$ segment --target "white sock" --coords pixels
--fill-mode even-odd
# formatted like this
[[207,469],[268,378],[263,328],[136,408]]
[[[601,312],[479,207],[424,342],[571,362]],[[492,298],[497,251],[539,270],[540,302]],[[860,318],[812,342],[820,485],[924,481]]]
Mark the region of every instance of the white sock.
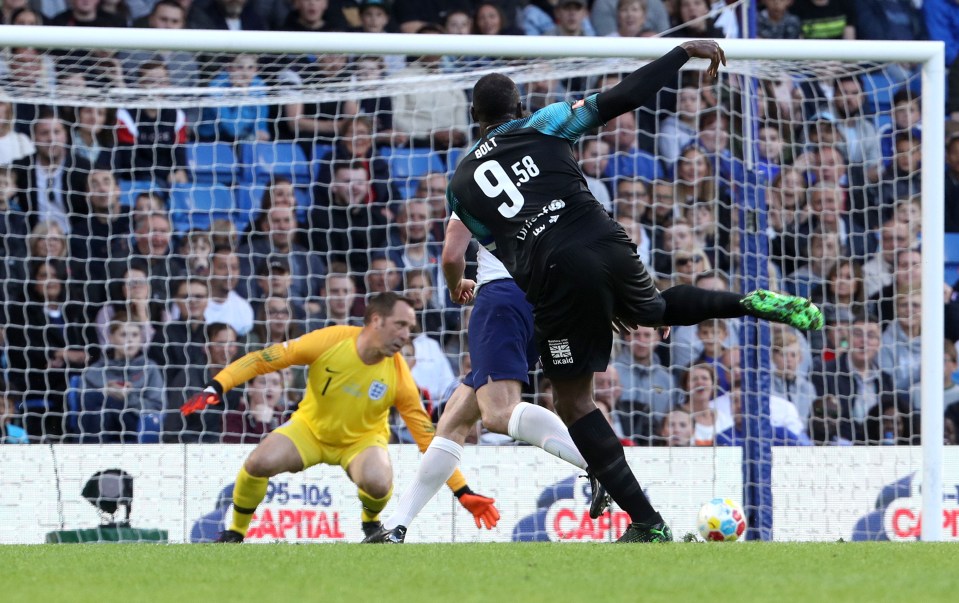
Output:
[[383,522],[386,529],[392,529],[398,526],[409,527],[412,521],[423,508],[438,492],[459,465],[463,449],[458,443],[441,437],[434,437],[424,454],[415,480],[399,499],[397,507],[391,515]]
[[568,430],[559,417],[545,408],[521,401],[515,408],[508,423],[508,435],[517,440],[523,441],[538,447],[562,460],[567,462],[583,470],[587,470],[587,464],[570,437]]

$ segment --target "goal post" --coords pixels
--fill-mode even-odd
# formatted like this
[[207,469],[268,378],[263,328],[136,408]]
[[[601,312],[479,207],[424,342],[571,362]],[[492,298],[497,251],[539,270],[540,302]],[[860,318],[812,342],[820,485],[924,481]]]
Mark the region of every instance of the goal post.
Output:
[[[730,110],[730,120],[746,123],[739,142],[745,149],[740,168],[744,179],[732,194],[741,266],[737,277],[743,286],[761,287],[768,283],[769,247],[766,238],[766,204],[760,191],[766,183],[755,178],[757,166],[751,157],[758,133],[752,130],[754,102],[749,93],[755,78],[770,78],[788,69],[809,73],[832,73],[830,65],[913,63],[921,65],[922,169],[922,282],[921,355],[922,517],[943,516],[943,347],[944,316],[940,283],[944,282],[944,173],[944,43],[938,42],[760,40],[720,40],[729,64],[726,72],[737,82],[724,91],[738,98],[741,105]],[[237,54],[247,52],[286,55],[341,53],[352,55],[428,55],[508,58],[505,69],[523,83],[538,80],[540,61],[546,61],[567,75],[597,77],[605,73],[624,73],[662,55],[685,40],[654,38],[633,39],[500,36],[478,36],[273,32],[183,31],[144,29],[71,28],[0,26],[0,43],[6,47],[173,51]],[[747,319],[739,337],[744,350],[744,406],[748,414],[743,460],[746,503],[759,522],[757,538],[772,538],[772,479],[769,468],[774,460],[769,443],[770,334],[768,327]],[[406,85],[429,91],[453,87],[465,89],[494,66],[478,63],[470,69],[407,81],[389,77],[370,83],[349,82],[265,92],[271,105],[313,98],[323,100],[356,100],[379,88],[396,94]],[[86,91],[76,97],[63,98],[31,90],[2,95],[4,99],[81,106],[101,94],[101,106],[120,106],[126,99],[140,107],[156,102],[136,91],[121,89]],[[162,103],[187,108],[211,104],[264,102],[236,97],[218,101],[208,88],[175,89]],[[922,521],[921,540],[942,540],[942,521]],[[689,69],[702,70],[706,61],[691,61]]]

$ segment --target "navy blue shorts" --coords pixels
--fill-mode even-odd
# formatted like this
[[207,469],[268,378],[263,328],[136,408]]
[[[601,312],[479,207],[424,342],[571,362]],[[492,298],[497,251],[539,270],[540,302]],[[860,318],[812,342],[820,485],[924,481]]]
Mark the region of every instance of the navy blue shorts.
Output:
[[485,284],[480,288],[470,319],[468,331],[470,357],[472,369],[464,379],[464,384],[477,389],[490,381],[513,380],[529,383],[528,371],[534,369],[539,357],[534,338],[532,306],[525,298],[523,291],[511,279],[502,279]]

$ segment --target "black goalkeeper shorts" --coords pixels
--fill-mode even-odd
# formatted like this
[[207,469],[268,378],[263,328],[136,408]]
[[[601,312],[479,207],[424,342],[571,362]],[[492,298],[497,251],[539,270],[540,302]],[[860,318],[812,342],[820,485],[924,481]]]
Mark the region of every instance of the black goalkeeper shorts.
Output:
[[632,324],[654,327],[662,326],[665,303],[637,254],[634,245],[624,236],[597,240],[551,253],[545,271],[537,281],[537,294],[534,302],[535,334],[545,374],[549,378],[570,379],[588,373],[605,371],[609,363],[613,341],[612,322],[614,315]]

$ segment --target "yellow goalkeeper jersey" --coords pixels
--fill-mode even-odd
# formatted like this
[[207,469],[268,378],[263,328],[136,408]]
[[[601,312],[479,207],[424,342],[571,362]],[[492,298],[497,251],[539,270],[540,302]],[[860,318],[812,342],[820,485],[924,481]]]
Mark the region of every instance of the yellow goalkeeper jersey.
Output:
[[[215,378],[226,392],[258,375],[276,371],[292,365],[309,365],[306,393],[295,414],[306,421],[316,438],[324,445],[346,447],[372,433],[389,433],[388,415],[391,405],[396,407],[421,451],[425,451],[434,436],[434,426],[423,408],[418,390],[405,359],[398,353],[373,365],[367,365],[360,358],[356,346],[361,327],[333,326],[317,330],[301,337],[248,354],[228,365]],[[454,491],[466,485],[466,481],[458,469],[447,483]]]

